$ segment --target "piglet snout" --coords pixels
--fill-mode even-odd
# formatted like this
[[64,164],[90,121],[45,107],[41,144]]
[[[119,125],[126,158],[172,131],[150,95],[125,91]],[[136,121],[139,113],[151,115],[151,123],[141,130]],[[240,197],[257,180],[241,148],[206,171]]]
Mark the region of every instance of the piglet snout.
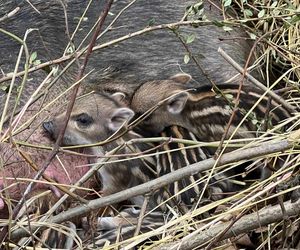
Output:
[[43,122],[43,127],[45,131],[46,131],[51,135],[53,135],[54,130],[53,127],[53,122],[51,121],[46,121],[48,122]]

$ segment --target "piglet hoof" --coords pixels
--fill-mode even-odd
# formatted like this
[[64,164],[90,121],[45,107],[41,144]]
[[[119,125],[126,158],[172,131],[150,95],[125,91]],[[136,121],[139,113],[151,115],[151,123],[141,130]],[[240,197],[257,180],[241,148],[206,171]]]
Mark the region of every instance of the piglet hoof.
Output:
[[47,121],[49,122],[43,122],[43,125],[42,125],[45,131],[51,135],[52,137],[53,133],[53,122],[51,121]]

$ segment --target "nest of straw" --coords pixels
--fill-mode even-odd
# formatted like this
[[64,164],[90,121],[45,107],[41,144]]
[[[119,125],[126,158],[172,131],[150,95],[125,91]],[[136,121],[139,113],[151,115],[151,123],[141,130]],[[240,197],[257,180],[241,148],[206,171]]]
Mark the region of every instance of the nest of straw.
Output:
[[[299,171],[297,167],[299,163],[298,145],[299,135],[299,115],[296,111],[292,117],[268,131],[262,133],[252,142],[252,146],[276,145],[281,149],[258,156],[253,156],[253,164],[267,163],[275,166],[277,161],[282,160],[282,167],[265,180],[256,183],[238,193],[234,193],[226,198],[206,204],[190,210],[184,214],[169,206],[165,215],[166,220],[160,225],[123,241],[120,228],[115,230],[116,234],[120,233],[117,242],[105,242],[104,249],[116,249],[122,245],[125,249],[132,249],[136,247],[143,249],[238,249],[242,248],[251,249],[300,249],[299,221],[300,207],[299,200],[290,202],[291,193],[299,188]],[[243,26],[252,38],[257,42],[257,57],[254,65],[260,66],[264,76],[264,83],[270,90],[280,94],[286,102],[299,109],[300,49],[300,18],[299,14],[300,4],[299,0],[289,1],[239,1],[223,0],[223,12],[230,10],[233,14],[229,17],[224,15],[223,27],[228,29],[232,26]],[[33,195],[24,202],[16,217],[11,217],[16,201],[12,201],[8,211],[9,216],[0,220],[3,227],[8,226],[7,232],[15,234],[14,238],[18,239],[18,244],[5,240],[3,247],[14,249],[20,247],[40,249],[48,248],[87,249],[93,249],[104,234],[103,229],[97,227],[97,223],[100,217],[116,216],[123,217],[121,208],[97,210],[86,217],[82,215],[78,216],[74,213],[67,222],[62,222],[61,211],[68,215],[72,208],[84,209],[89,205],[77,205],[78,200],[67,207],[58,206],[45,213],[49,209],[57,204],[55,199],[49,199],[49,191],[44,191]],[[13,140],[13,136],[23,130],[19,122],[11,121],[10,125],[17,125],[12,127],[9,133],[5,133],[4,123],[9,115],[6,109],[2,107],[3,112],[0,127],[1,143],[8,143],[13,147],[34,147],[25,143]],[[236,167],[242,160],[219,165],[214,170],[221,172],[225,169]],[[185,147],[202,144],[194,142],[185,142]],[[78,217],[82,218],[86,221],[85,226],[77,223]],[[209,171],[203,178],[204,183],[212,175]],[[23,114],[29,111],[22,108],[18,110]],[[47,150],[52,149],[41,145],[40,149]],[[287,130],[283,129],[286,124],[291,124]],[[201,8],[197,7],[193,10],[201,12]],[[51,97],[43,100],[50,103]],[[145,212],[145,220],[150,213]],[[248,150],[241,147],[242,153]],[[2,89],[10,86],[2,85]],[[15,103],[19,103],[19,99],[15,99]],[[50,206],[45,209],[45,204]],[[87,189],[95,193],[93,189]],[[43,117],[42,111],[39,115]],[[72,185],[66,188],[71,189]],[[32,123],[31,119],[28,124]]]

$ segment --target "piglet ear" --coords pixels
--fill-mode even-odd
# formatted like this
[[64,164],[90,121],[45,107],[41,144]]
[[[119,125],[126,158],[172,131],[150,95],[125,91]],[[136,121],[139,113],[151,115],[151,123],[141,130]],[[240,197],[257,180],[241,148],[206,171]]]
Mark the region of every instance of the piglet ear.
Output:
[[169,79],[181,84],[185,84],[189,82],[192,78],[191,75],[183,73],[179,73],[181,74],[177,74],[169,78]]
[[180,92],[182,93],[179,93],[170,99],[168,100],[167,105],[167,109],[169,113],[173,114],[177,114],[181,113],[184,108],[189,96],[188,93],[184,92]]
[[134,115],[134,111],[131,110],[131,109],[124,107],[123,108],[119,108],[116,110],[115,110],[110,119],[108,125],[109,129],[115,132],[116,131],[130,120]]
[[121,102],[125,99],[126,95],[124,93],[120,92],[117,92],[111,95],[111,97],[115,100],[119,102]]

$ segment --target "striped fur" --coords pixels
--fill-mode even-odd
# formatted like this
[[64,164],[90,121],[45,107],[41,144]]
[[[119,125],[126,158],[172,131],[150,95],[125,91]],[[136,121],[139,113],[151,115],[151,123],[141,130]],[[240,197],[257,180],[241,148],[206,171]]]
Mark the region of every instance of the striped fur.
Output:
[[[102,247],[105,243],[109,242],[110,245],[133,237],[136,230],[136,227],[140,212],[140,208],[131,207],[133,208],[127,208],[122,210],[118,216],[112,217],[108,217],[98,218],[97,229],[97,235],[93,241],[93,246]],[[143,222],[140,229],[139,234],[148,232],[153,230],[159,227],[164,225],[167,220],[167,215],[159,211],[154,211],[149,213],[143,218]],[[85,224],[89,231],[89,226],[87,222]]]
[[[164,225],[172,216],[172,212],[167,209],[165,202],[174,210],[180,213],[185,213],[198,202],[199,197],[203,190],[206,179],[206,175],[198,174],[184,178],[161,189],[154,193],[152,197],[157,205],[161,204],[160,207],[161,209],[153,211],[144,217],[139,234],[145,233]],[[208,151],[199,147],[187,148],[187,145],[172,141],[172,138],[187,140],[198,140],[193,134],[185,129],[177,126],[172,126],[167,128],[157,136],[164,137],[168,137],[171,139],[169,143],[163,145],[163,147],[158,149],[157,166],[156,171],[158,176],[164,175],[181,168],[208,158],[210,156]],[[97,235],[95,239],[95,245],[101,247],[108,242],[112,244],[128,239],[134,236],[137,221],[140,214],[140,209],[128,209],[122,210],[118,216],[112,217],[98,218]],[[202,199],[199,204],[206,203],[210,200],[216,200],[222,198],[223,191],[230,190],[231,184],[226,179],[224,175],[216,175],[210,180],[208,188],[204,193]],[[147,207],[151,209],[151,205]],[[186,191],[182,192],[185,188]]]
[[[220,141],[223,137],[230,119],[232,115],[235,104],[236,96],[240,93],[239,104],[227,133],[226,139],[232,138],[236,139],[251,138],[255,137],[270,127],[289,117],[290,113],[277,102],[264,95],[264,92],[248,85],[243,86],[239,93],[239,86],[230,84],[218,86],[218,89],[213,89],[208,86],[203,86],[195,89],[190,87],[188,83],[191,78],[189,75],[181,74],[166,80],[147,82],[139,87],[135,92],[130,102],[130,106],[135,112],[137,116],[143,116],[144,119],[140,126],[146,131],[154,133],[160,133],[171,126],[180,126],[193,133],[197,140],[209,142],[216,141]],[[253,172],[244,178],[247,180],[260,179],[269,176],[270,172],[263,164],[261,167],[253,168]],[[238,180],[244,181],[243,173],[245,164],[225,174],[227,177],[235,175]],[[235,191],[230,188],[237,189],[240,187],[221,181],[222,190]],[[201,149],[207,151],[212,156],[215,152],[215,148]],[[150,110],[151,111],[148,115],[144,115]],[[228,147],[227,151],[232,150]],[[176,186],[171,188],[175,190]]]
[[[158,174],[161,176],[192,164],[201,161],[210,157],[210,153],[206,148],[196,147],[191,148],[179,142],[175,142],[171,140],[171,142],[163,146],[162,150],[167,152],[158,156]],[[158,199],[158,203],[169,198],[170,194],[175,197],[176,204],[189,207],[194,205],[202,191],[207,177],[202,173],[188,177],[184,178],[171,184],[165,189],[160,190]],[[203,194],[206,199],[216,200],[221,198],[219,193],[223,190],[228,190],[230,185],[225,180],[221,181],[222,176],[218,176],[211,179],[209,189]],[[179,126],[170,126],[163,131],[159,136],[166,137],[186,140],[197,141],[197,139],[194,134]],[[220,181],[217,185],[215,183],[217,177]],[[184,193],[181,191],[187,189]]]
[[[104,165],[98,172],[100,179],[101,179],[105,195],[117,192],[145,182],[176,170],[207,158],[209,153],[199,147],[191,149],[186,149],[182,143],[171,142],[160,148],[158,146],[158,151],[166,151],[179,149],[177,151],[160,154],[158,158],[154,157],[149,157]],[[75,144],[80,144],[95,143],[100,140],[104,140],[110,136],[115,131],[109,131],[111,120],[116,119],[116,123],[125,114],[130,114],[129,110],[111,96],[94,94],[93,95],[85,97],[76,102],[72,112],[71,117],[66,130],[64,141],[70,145]],[[179,212],[186,212],[188,208],[195,204],[203,189],[204,181],[198,182],[204,176],[199,174],[178,181],[160,190],[157,190],[152,196],[148,205],[148,209],[152,209],[169,198],[168,204],[175,209],[177,206]],[[118,146],[122,145],[132,139],[143,137],[137,133],[130,131],[118,139],[104,145],[92,147],[88,149],[90,154],[102,156],[104,152],[109,151]],[[141,154],[146,151],[151,154],[151,148],[156,145],[145,143],[128,144],[117,152],[117,154],[125,154],[128,159],[132,153],[136,153]],[[185,129],[177,126],[172,126],[164,130],[160,136],[193,140],[197,138]],[[50,122],[44,124],[45,129],[55,138],[62,122],[64,118],[64,114],[56,117]],[[213,186],[214,178],[210,181],[210,187],[203,197],[208,199],[216,193],[220,193],[223,190],[221,184]],[[106,227],[113,227],[117,224],[122,222],[117,218],[105,218],[99,225],[100,229],[103,230],[105,220]],[[147,223],[157,225],[161,223],[161,220],[156,220],[157,216],[153,214],[142,226],[142,228],[149,228]],[[143,202],[143,197],[134,197],[131,201],[134,205],[141,206]],[[126,233],[121,237],[132,236],[132,232],[130,231],[131,225],[126,225]],[[116,237],[116,234],[111,234],[109,229],[102,237]],[[134,214],[131,219],[135,222],[139,213]],[[159,214],[166,210],[166,206],[162,205]],[[178,195],[179,191],[189,187],[186,191]],[[95,157],[95,164],[102,159]],[[103,241],[99,237],[99,244]],[[119,113],[122,116],[114,116]],[[216,196],[211,199],[217,199]],[[112,223],[110,226],[106,223]]]
[[[163,150],[168,152],[159,155],[158,159],[155,157],[146,157],[137,159],[129,159],[135,154],[141,155],[145,152],[149,153],[153,153],[153,147],[158,146],[150,143],[141,142],[132,144],[125,144],[132,139],[141,139],[143,136],[133,131],[129,131],[119,138],[101,146],[89,147],[85,151],[96,156],[90,160],[96,163],[100,161],[105,152],[112,150],[118,146],[125,145],[124,147],[118,150],[117,155],[127,155],[124,157],[130,160],[107,164],[100,168],[98,173],[103,185],[103,194],[108,195],[129,188],[166,174],[178,169],[207,158],[209,152],[198,147],[191,149],[185,149],[184,144],[172,142],[163,146],[163,148],[157,147],[159,151]],[[70,145],[83,144],[90,144],[102,141],[109,137],[125,123],[131,117],[132,111],[117,100],[121,96],[110,96],[102,94],[93,94],[88,96],[81,98],[76,101],[68,124],[64,136],[64,143]],[[193,140],[197,139],[194,135],[183,128],[176,126],[171,126],[163,131],[160,136],[183,139]],[[167,188],[168,194],[172,196],[176,194],[181,190],[194,183],[203,176],[198,175],[189,177],[172,184]],[[60,126],[63,124],[64,114],[60,114],[51,121],[44,124],[45,129],[56,139]],[[201,189],[200,184],[194,186],[189,190],[178,197],[179,201],[187,205],[192,205],[192,200],[195,199]],[[156,192],[150,203],[150,207],[154,207],[164,200],[165,196],[165,192]],[[142,197],[136,197],[132,199],[133,204],[141,206],[143,202]],[[178,150],[171,153],[169,149]],[[113,156],[112,161],[117,160]]]
[[[207,97],[207,92],[201,93],[204,90],[200,88],[190,92],[192,97],[191,100],[188,100],[184,111],[186,122],[190,122],[191,126],[190,128],[194,128],[194,132],[203,140],[213,141],[220,140],[224,132],[226,126],[232,114],[234,103],[233,103],[238,93],[237,85],[232,85],[230,86],[222,86],[222,96],[218,95]],[[266,122],[269,125],[277,124],[282,120],[290,116],[290,114],[276,102],[272,100],[268,106],[269,99],[265,96],[256,107],[249,115],[244,123],[239,128],[237,133],[233,138],[242,138],[255,136],[256,131],[259,130],[261,125]],[[249,86],[244,86],[240,93],[240,100],[239,105],[234,117],[230,130],[234,131],[258,100],[262,96],[263,92],[257,89],[250,88]],[[252,120],[256,120],[257,124],[253,124]],[[202,95],[206,96],[203,99]]]
[[[167,80],[147,82],[139,87],[135,92],[132,98],[130,106],[138,116],[143,114],[160,103],[162,104],[146,118],[142,125],[144,129],[159,133],[169,126],[176,125],[183,127],[194,133],[201,141],[217,141],[221,139],[232,114],[235,100],[238,93],[238,85],[221,85],[217,91],[208,86],[204,86],[196,89],[192,89],[187,85],[191,77],[186,76],[185,78],[180,75]],[[239,125],[240,126],[233,138],[247,138],[255,137],[257,132],[264,129],[270,125],[278,124],[282,120],[290,116],[289,112],[278,103],[273,100],[270,101],[268,97],[264,96],[242,124],[240,124],[246,115],[264,93],[260,90],[246,85],[241,90],[239,104],[227,136],[228,139]]]

